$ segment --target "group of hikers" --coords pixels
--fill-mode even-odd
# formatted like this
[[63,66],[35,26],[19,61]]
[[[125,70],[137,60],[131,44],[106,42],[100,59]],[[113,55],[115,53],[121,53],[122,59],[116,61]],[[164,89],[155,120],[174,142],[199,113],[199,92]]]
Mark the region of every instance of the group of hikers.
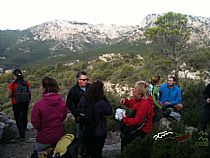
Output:
[[[40,99],[33,105],[31,115],[31,123],[37,131],[36,136],[36,145],[35,149],[39,154],[50,147],[55,146],[58,141],[65,135],[64,122],[69,112],[74,116],[75,124],[74,141],[73,139],[74,148],[71,153],[66,154],[67,157],[88,158],[102,158],[102,149],[103,149],[107,135],[107,117],[113,118],[114,111],[112,105],[105,95],[104,90],[104,85],[101,80],[97,80],[91,83],[89,82],[88,75],[85,71],[81,71],[76,74],[76,84],[70,88],[66,101],[59,93],[59,85],[55,79],[48,77],[44,77],[41,82],[40,90],[42,95]],[[183,108],[182,101],[182,93],[180,89],[176,84],[176,79],[174,76],[170,76],[165,84],[159,85],[160,80],[160,76],[159,75],[152,77],[150,83],[143,81],[137,81],[132,89],[132,96],[129,98],[121,98],[119,102],[122,108],[116,110],[115,119],[121,121],[121,150],[123,151],[126,145],[132,142],[135,138],[139,137],[143,138],[148,134],[152,132],[152,123],[160,120],[160,115],[174,120],[178,122],[181,120],[181,112]],[[27,127],[29,103],[31,98],[30,87],[29,81],[25,81],[22,73],[20,69],[15,69],[13,72],[13,81],[8,85],[7,97],[10,97],[12,101],[12,107],[15,119],[21,140],[25,140]],[[203,111],[201,122],[201,126],[204,131],[210,118],[210,85],[209,83],[204,91],[204,96],[206,100],[206,107]],[[124,109],[123,105],[129,108],[133,111],[128,115]],[[64,152],[61,156],[65,156]]]

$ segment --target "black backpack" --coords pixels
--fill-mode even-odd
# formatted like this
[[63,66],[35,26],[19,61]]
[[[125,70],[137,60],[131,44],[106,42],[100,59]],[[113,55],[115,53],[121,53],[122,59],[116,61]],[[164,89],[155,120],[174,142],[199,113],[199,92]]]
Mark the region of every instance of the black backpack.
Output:
[[18,85],[16,89],[16,97],[14,94],[14,92],[13,93],[14,98],[15,96],[16,102],[17,104],[20,103],[30,102],[31,98],[31,93],[29,87],[27,86],[27,82],[23,80],[19,80],[21,81],[15,81],[13,84],[13,91],[14,91],[14,84],[17,83]]

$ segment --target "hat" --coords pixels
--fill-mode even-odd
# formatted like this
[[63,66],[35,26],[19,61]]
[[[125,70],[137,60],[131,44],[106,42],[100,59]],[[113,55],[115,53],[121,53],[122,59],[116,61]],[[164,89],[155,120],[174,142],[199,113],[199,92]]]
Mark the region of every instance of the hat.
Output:
[[13,73],[16,77],[21,76],[22,76],[22,73],[20,69],[15,69],[13,72]]
[[52,157],[56,157],[55,156],[58,152],[60,155],[61,156],[65,154],[69,145],[71,144],[74,138],[74,135],[72,134],[66,134],[62,137],[61,138],[56,145],[55,150],[54,148],[54,152]]

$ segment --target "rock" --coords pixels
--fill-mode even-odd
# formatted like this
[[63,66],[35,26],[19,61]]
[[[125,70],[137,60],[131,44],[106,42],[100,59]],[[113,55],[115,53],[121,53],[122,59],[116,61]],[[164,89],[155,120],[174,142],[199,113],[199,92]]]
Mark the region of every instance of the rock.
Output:
[[121,150],[121,145],[120,132],[110,132],[112,131],[108,132],[105,144],[103,150],[102,154],[104,158],[116,158],[120,156]]
[[171,130],[170,123],[171,125],[171,121],[170,121],[166,118],[161,118],[159,122],[159,124],[161,127],[165,127]]
[[194,127],[188,126],[190,127],[186,127],[185,132],[188,133],[192,134],[193,133],[198,131],[198,129]]
[[5,139],[12,139],[18,135],[18,130],[17,132],[16,124],[14,120],[8,118],[4,113],[0,112],[0,140]]

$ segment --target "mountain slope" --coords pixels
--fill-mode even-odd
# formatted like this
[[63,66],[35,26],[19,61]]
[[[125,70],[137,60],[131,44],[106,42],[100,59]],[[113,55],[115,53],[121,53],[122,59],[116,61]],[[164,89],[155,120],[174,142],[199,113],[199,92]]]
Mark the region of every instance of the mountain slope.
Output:
[[[144,40],[144,32],[146,28],[154,26],[154,22],[161,14],[150,14],[143,19],[139,26],[128,26],[106,25],[102,24],[94,25],[86,23],[74,22],[60,20],[56,20],[38,25],[21,31],[17,30],[10,30],[0,31],[0,67],[8,67],[8,68],[32,64],[47,63],[51,63],[66,60],[72,61],[77,59],[92,58],[95,56],[101,55],[100,52],[108,53],[107,49],[112,48],[112,53],[115,47],[117,51],[123,44],[123,48],[130,51],[135,50],[140,40],[144,43],[143,49],[137,48],[142,52],[146,52],[144,48],[146,44]],[[188,24],[192,31],[190,39],[192,42],[195,41],[209,46],[210,36],[210,18],[194,16],[188,16]],[[99,52],[95,51],[98,49],[102,49]]]

